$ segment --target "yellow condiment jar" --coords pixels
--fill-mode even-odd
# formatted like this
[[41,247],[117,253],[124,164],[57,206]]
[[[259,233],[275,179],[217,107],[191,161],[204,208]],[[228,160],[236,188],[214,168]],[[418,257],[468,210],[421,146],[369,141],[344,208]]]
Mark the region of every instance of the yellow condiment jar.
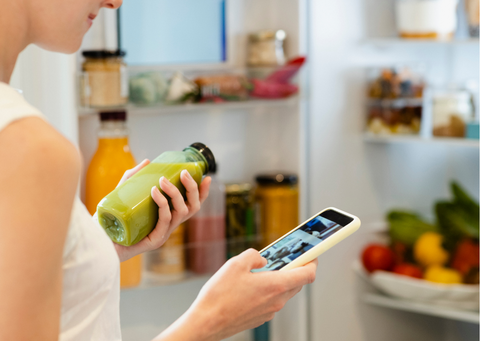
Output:
[[291,174],[284,174],[278,173],[276,174],[263,174],[256,177],[257,186],[255,196],[258,208],[260,228],[263,238],[262,246],[264,247],[273,242],[297,226],[299,222],[299,203],[298,176]]

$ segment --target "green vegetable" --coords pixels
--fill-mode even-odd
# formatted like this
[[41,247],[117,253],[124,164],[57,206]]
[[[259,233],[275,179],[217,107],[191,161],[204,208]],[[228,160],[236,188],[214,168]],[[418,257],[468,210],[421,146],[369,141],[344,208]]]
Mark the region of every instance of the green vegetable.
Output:
[[480,211],[479,204],[466,193],[456,182],[452,182],[451,187],[452,193],[454,197],[452,201],[440,201],[435,204],[435,211],[438,224],[442,233],[446,238],[447,248],[454,248],[454,245],[462,238],[467,237],[477,239],[479,238],[479,219]]
[[438,230],[436,226],[425,222],[420,216],[415,213],[406,211],[392,211],[386,216],[389,223],[389,231],[392,241],[397,241],[407,245],[412,246],[418,238],[421,235],[426,232]]

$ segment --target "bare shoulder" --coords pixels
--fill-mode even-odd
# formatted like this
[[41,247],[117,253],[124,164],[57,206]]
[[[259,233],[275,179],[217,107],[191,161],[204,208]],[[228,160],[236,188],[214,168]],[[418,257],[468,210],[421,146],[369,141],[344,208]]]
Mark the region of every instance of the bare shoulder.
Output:
[[45,121],[40,118],[34,117],[29,117],[14,122],[0,132],[0,168],[0,177],[7,175],[8,169],[15,167],[17,171],[32,173],[45,171],[62,172],[67,172],[72,181],[77,181],[80,167],[80,158],[75,146]]

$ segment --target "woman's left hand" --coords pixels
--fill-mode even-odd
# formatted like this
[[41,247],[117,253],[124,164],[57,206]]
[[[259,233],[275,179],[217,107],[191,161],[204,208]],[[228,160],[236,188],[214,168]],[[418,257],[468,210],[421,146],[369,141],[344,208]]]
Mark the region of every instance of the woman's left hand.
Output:
[[[153,199],[158,206],[158,214],[159,218],[155,227],[145,238],[135,245],[129,246],[125,246],[114,243],[116,250],[121,262],[144,252],[156,249],[163,245],[175,228],[199,211],[201,205],[208,196],[211,178],[206,176],[199,187],[188,171],[184,170],[181,173],[180,179],[186,190],[186,194],[187,200],[185,201],[179,190],[164,177],[159,180],[160,187],[171,200],[173,207],[171,211],[166,198],[160,191],[157,186],[152,187],[151,191],[151,195]],[[126,172],[120,181],[119,185],[123,183],[140,170],[149,164],[149,160],[144,160],[134,168]]]

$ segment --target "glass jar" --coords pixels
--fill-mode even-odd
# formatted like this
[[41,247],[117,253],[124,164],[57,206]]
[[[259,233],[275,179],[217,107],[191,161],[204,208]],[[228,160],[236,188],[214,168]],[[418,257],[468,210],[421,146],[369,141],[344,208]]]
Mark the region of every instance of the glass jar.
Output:
[[478,38],[479,36],[480,20],[480,0],[465,0],[466,13],[467,15],[469,30],[470,37],[474,38]]
[[275,174],[263,174],[256,177],[257,186],[255,196],[256,202],[258,206],[260,227],[259,228],[263,237],[262,244],[262,248],[273,242],[297,226],[299,222],[299,202],[298,177],[293,174],[285,174],[277,173]]
[[369,70],[369,77],[367,109],[367,131],[374,134],[417,134],[420,132],[423,108],[423,96],[424,88],[423,71],[421,66],[410,66],[399,66],[388,68],[373,68]]
[[96,107],[100,108],[111,107],[117,107],[125,105],[128,100],[128,78],[126,66],[123,60],[126,52],[119,50],[115,51],[95,50],[82,52],[85,60],[82,66],[83,75],[81,82],[81,105],[88,107]]
[[197,213],[187,221],[187,231],[186,235],[187,239],[188,269],[197,274],[215,273],[225,262],[226,258],[225,217],[226,203],[225,186],[220,182],[215,174],[216,170],[210,175],[212,180],[210,186],[209,195]]
[[459,0],[396,0],[396,15],[397,27],[400,37],[414,39],[449,39],[453,38],[457,25],[456,8]]
[[468,91],[462,90],[448,90],[446,91],[437,91],[433,96],[432,117],[433,115],[433,135],[440,137],[465,137],[466,133],[466,126],[473,118],[473,108],[471,95]]
[[239,254],[248,248],[252,247],[256,248],[257,232],[255,220],[254,197],[252,187],[249,183],[241,184],[230,184],[226,186],[226,225],[227,247],[227,259]]
[[263,66],[274,66],[283,65],[285,62],[285,55],[283,45],[286,38],[286,33],[282,30],[273,31],[269,30],[265,31],[260,31],[249,35],[247,65],[256,67]]

